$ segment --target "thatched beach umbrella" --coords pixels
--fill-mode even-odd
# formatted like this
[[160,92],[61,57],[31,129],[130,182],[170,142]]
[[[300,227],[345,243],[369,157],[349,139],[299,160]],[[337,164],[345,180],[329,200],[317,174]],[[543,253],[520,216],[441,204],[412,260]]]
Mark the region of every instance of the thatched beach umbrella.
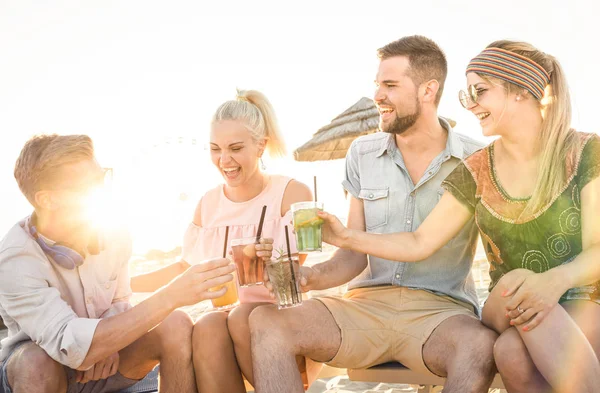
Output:
[[[353,140],[362,135],[373,133],[378,131],[379,121],[379,113],[372,99],[364,97],[330,122],[331,123],[318,130],[313,136],[313,138],[294,151],[294,158],[298,161],[312,161],[331,160],[345,158],[347,151]],[[453,127],[456,123],[451,120],[447,119]]]

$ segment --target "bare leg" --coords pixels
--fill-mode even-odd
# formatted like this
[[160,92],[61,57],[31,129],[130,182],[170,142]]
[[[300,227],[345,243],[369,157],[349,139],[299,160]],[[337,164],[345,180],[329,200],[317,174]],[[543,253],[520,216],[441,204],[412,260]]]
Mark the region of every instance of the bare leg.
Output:
[[257,306],[266,305],[270,303],[251,303],[238,306],[230,312],[227,318],[227,326],[234,345],[235,355],[239,367],[249,383],[253,385],[252,359],[251,354],[249,318],[250,314]]
[[191,318],[184,312],[176,310],[159,325],[119,353],[120,357],[119,372],[124,376],[131,379],[141,379],[160,362],[160,393],[191,393],[196,392],[194,373],[192,359],[192,353],[191,340],[193,325]]
[[[592,346],[580,328],[563,307],[555,306],[540,325],[531,331],[525,332],[517,325],[516,330],[522,339],[537,369],[554,389],[561,392],[594,392],[600,384],[600,364]],[[505,315],[505,305],[508,299],[499,295],[505,290],[501,279],[490,295],[484,309],[483,322],[500,332],[506,330],[501,318],[507,319]],[[594,312],[600,313],[600,309]]]
[[566,302],[562,305],[563,307],[577,324],[586,336],[597,356],[600,357],[600,305],[594,302],[581,300],[583,301],[572,301]]
[[448,376],[444,389],[444,393],[482,393],[488,391],[496,371],[493,358],[493,346],[497,337],[496,333],[482,325],[477,319],[462,315],[449,318],[440,324],[427,341],[423,348],[423,358],[428,368],[433,372],[442,376]]
[[64,393],[67,389],[67,378],[64,366],[50,358],[44,350],[34,343],[27,343],[18,348],[11,357],[7,365],[8,382],[13,393]]
[[245,393],[246,391],[241,372],[236,359],[233,342],[227,327],[227,312],[214,311],[204,315],[195,323],[193,337],[193,360],[197,386],[199,393],[214,393],[218,392],[237,393]]
[[537,369],[524,343],[516,329],[512,327],[502,333],[494,345],[494,358],[499,372],[502,377],[506,390],[510,393],[549,393],[553,390]]
[[337,352],[341,344],[341,335],[338,326],[327,308],[320,301],[312,299],[304,302],[302,306],[285,310],[279,310],[274,306],[264,306],[256,308],[250,315],[250,322],[252,353],[253,357],[260,360],[253,363],[255,386],[257,393],[297,393],[304,392],[301,376],[297,366],[296,355],[302,355],[318,361],[325,362],[331,360]]

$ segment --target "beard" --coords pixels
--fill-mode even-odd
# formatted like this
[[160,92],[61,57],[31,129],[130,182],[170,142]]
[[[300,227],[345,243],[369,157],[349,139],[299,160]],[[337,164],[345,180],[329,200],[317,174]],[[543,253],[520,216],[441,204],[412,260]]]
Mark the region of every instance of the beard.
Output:
[[414,125],[420,116],[421,114],[421,108],[419,104],[418,100],[416,100],[415,105],[416,109],[415,109],[414,113],[406,115],[399,117],[397,114],[395,118],[389,125],[385,125],[380,121],[379,127],[381,131],[392,134],[399,135],[403,133]]

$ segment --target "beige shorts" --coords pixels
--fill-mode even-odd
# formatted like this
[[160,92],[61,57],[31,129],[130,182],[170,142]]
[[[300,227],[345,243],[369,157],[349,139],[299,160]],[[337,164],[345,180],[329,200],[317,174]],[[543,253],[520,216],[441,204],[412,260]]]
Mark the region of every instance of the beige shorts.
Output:
[[316,299],[322,302],[330,311],[341,331],[341,345],[335,357],[326,363],[334,367],[345,368],[365,368],[391,361],[396,361],[413,370],[433,375],[424,362],[422,354],[423,346],[435,329],[448,318],[459,315],[463,315],[478,319],[474,313],[473,306],[447,296],[439,295],[423,290],[392,286],[375,287],[354,289],[346,293],[343,298],[325,297]]

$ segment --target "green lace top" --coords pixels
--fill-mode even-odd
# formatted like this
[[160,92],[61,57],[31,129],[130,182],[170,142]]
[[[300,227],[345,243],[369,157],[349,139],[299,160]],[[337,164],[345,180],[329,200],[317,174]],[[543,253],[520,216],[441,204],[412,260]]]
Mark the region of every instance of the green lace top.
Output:
[[[562,190],[551,198],[548,204],[533,214],[522,218],[522,214],[528,199],[519,199],[510,197],[497,180],[494,165],[494,143],[468,157],[443,181],[442,186],[474,213],[475,218],[490,265],[490,291],[504,274],[513,269],[523,268],[537,272],[543,272],[571,261],[581,253],[582,249],[580,193],[584,186],[600,174],[600,139],[599,135],[576,132],[578,148],[570,154],[566,161],[567,181]],[[600,303],[600,281],[595,284],[571,289],[564,294],[560,301],[579,299],[592,300]]]

